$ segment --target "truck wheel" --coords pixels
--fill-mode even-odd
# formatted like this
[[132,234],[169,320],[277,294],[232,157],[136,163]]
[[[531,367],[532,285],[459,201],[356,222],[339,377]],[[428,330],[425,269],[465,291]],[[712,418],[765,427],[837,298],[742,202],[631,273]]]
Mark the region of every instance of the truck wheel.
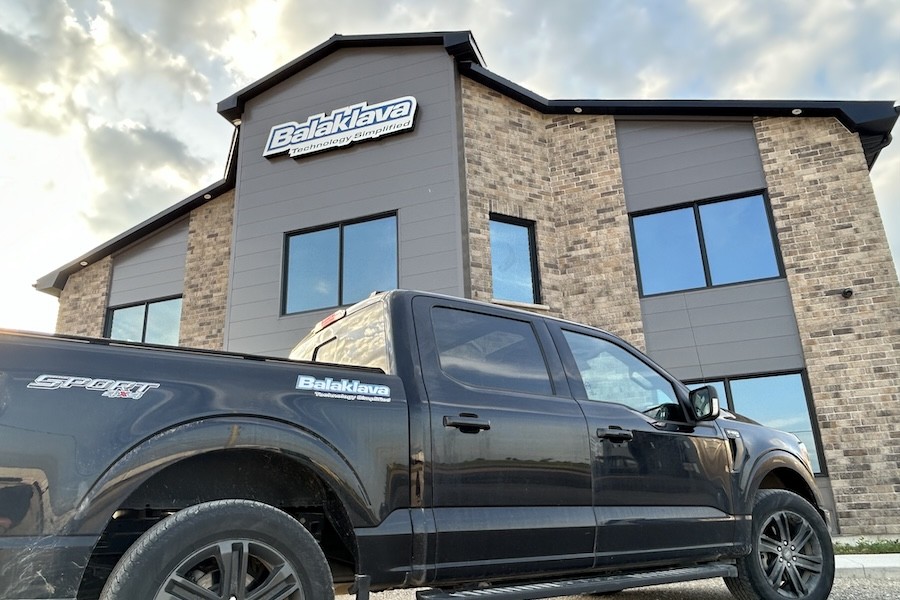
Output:
[[752,552],[737,561],[738,573],[737,578],[725,578],[726,585],[738,600],[782,600],[786,599],[809,600],[826,600],[829,594],[834,580],[834,558],[831,538],[824,520],[811,504],[796,494],[782,490],[761,490],[756,496],[752,516]]
[[268,598],[283,600],[314,600],[334,598],[332,576],[322,551],[311,534],[289,515],[269,505],[247,500],[221,500],[188,507],[155,524],[126,552],[115,567],[100,596],[100,600],[164,600],[213,598],[257,600]]

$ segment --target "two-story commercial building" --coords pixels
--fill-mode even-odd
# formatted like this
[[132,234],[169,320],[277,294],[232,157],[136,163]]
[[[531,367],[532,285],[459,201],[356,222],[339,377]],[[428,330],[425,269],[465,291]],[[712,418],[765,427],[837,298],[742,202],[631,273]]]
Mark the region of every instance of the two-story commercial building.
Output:
[[818,101],[548,100],[487,70],[469,32],[335,37],[219,103],[218,112],[236,126],[225,178],[38,280],[37,289],[60,297],[58,332],[285,357],[316,321],[378,289],[420,289],[508,304],[599,326],[625,337],[687,383],[714,383],[726,407],[798,435],[810,449],[820,485],[844,534],[900,534],[900,287],[868,174],[899,116],[892,102]]

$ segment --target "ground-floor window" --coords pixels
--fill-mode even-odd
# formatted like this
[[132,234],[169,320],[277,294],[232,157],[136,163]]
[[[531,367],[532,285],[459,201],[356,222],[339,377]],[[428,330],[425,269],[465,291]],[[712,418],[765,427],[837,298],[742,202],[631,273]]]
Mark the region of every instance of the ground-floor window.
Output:
[[182,301],[182,297],[175,297],[110,308],[108,312],[106,328],[106,337],[117,340],[178,346]]
[[815,422],[811,415],[811,405],[809,391],[804,372],[732,377],[714,380],[693,382],[686,384],[692,389],[705,385],[713,385],[717,389],[721,404],[731,411],[745,416],[764,425],[792,433],[798,436],[807,446],[815,474],[824,472]]

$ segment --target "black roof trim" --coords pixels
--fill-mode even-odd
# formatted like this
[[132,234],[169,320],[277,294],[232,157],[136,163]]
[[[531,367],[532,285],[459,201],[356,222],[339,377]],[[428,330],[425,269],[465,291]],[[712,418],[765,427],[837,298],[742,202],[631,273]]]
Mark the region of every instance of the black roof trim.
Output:
[[225,178],[199,191],[97,247],[67,264],[41,277],[34,285],[37,290],[59,297],[67,282],[69,276],[88,265],[93,264],[109,255],[119,251],[183,217],[196,208],[234,188],[236,181],[236,161],[239,129],[235,128],[227,162]]
[[247,101],[281,83],[338,50],[345,48],[404,46],[442,45],[448,53],[458,61],[482,65],[484,61],[470,31],[450,31],[445,32],[349,35],[336,34],[323,43],[218,103],[217,110],[225,118],[231,122],[235,122],[240,119]]
[[892,130],[900,115],[900,108],[892,101],[822,101],[800,100],[599,100],[595,99],[549,100],[474,63],[462,63],[459,68],[462,74],[490,88],[545,114],[576,114],[576,107],[583,114],[596,114],[643,117],[654,116],[677,117],[734,117],[779,116],[799,118],[808,117],[835,117],[849,130],[860,135],[868,166],[872,167],[880,151],[890,143]]

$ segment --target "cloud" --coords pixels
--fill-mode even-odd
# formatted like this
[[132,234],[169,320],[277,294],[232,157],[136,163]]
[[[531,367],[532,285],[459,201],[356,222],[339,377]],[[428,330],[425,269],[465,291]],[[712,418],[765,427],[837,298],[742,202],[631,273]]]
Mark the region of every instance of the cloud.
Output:
[[[199,29],[212,27],[210,19],[198,19],[175,26],[174,10],[182,4],[187,14],[197,16],[203,2],[167,2],[159,5],[169,10],[156,13],[160,28],[147,28],[140,14],[117,13],[121,7],[141,6],[137,3],[68,3],[58,0],[27,3],[7,25],[0,25],[0,92],[13,100],[6,108],[7,118],[21,129],[52,134],[58,139],[79,140],[90,171],[95,175],[93,193],[79,213],[98,236],[111,236],[169,205],[217,177],[213,170],[215,157],[224,162],[226,147],[189,147],[186,141],[208,136],[215,116],[209,78],[200,68],[210,69],[209,53],[197,42]],[[183,54],[169,45],[174,38],[184,35]],[[204,110],[206,120],[197,120],[194,115]],[[224,71],[221,61],[211,72]],[[222,121],[220,132],[229,127]]]
[[102,190],[82,212],[95,231],[108,236],[121,231],[149,217],[160,209],[160,199],[177,198],[179,192],[193,184],[196,174],[206,172],[210,166],[209,162],[193,155],[185,143],[169,133],[139,124],[129,123],[116,126],[104,125],[93,130],[86,136],[85,149],[97,178],[102,184]]

